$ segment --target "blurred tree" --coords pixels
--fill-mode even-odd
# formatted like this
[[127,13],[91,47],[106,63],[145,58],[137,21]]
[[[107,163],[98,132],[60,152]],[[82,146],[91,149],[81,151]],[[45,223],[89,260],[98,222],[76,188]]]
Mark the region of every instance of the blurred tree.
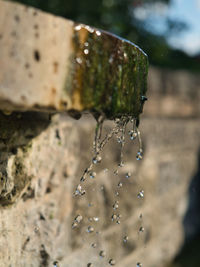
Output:
[[[182,51],[174,50],[170,48],[166,41],[166,37],[157,35],[147,30],[144,22],[138,20],[134,14],[134,9],[147,5],[149,6],[156,3],[161,3],[164,5],[168,5],[171,0],[66,0],[17,0],[17,1],[43,10],[75,21],[95,26],[114,33],[128,39],[141,47],[148,55],[151,64],[158,65],[163,67],[178,68],[183,68],[193,70],[200,70],[200,63],[195,59],[190,57]],[[168,20],[168,26],[167,35],[181,30],[186,26],[181,22]]]

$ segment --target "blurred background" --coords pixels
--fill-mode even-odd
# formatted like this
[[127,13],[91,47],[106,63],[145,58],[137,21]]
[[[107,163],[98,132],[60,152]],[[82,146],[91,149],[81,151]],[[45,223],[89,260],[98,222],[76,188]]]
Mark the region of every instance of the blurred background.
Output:
[[108,0],[66,0],[20,0],[19,2],[36,7],[48,12],[71,19],[75,21],[91,25],[112,32],[138,44],[148,55],[151,64],[164,67],[187,69],[196,71],[200,71],[200,29],[199,25],[200,7],[200,0]]
[[[161,228],[170,237],[167,246],[166,251],[173,247],[175,256],[165,265],[172,267],[200,267],[200,261],[200,158],[199,154],[200,124],[200,79],[199,75],[200,67],[200,0],[66,0],[21,0],[20,2],[69,19],[94,26],[116,34],[133,42],[138,45],[148,54],[150,63],[149,78],[148,102],[145,107],[141,127],[144,132],[144,143],[146,147],[147,160],[144,166],[148,167],[149,173],[144,175],[148,181],[145,185],[150,195],[154,193],[160,202],[160,194],[168,196],[162,205],[167,219],[162,220]],[[173,205],[179,207],[174,211],[166,208],[169,201]],[[175,249],[173,240],[176,236],[180,236]],[[148,161],[152,154],[154,159]],[[167,241],[160,238],[161,243]],[[179,231],[181,226],[184,231]],[[151,184],[155,185],[154,190]],[[167,224],[172,226],[167,228]],[[153,237],[153,232],[149,238]],[[154,224],[153,220],[149,223]]]

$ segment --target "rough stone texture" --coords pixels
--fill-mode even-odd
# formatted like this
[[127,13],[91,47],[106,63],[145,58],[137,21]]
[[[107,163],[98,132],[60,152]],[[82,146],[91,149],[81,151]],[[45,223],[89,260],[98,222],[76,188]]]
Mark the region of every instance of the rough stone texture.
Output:
[[30,7],[15,3],[0,0],[0,102],[1,110],[18,111],[72,111],[76,110],[78,112],[88,110],[100,113],[104,112],[108,118],[112,118],[125,113],[137,117],[142,111],[143,104],[146,91],[148,63],[147,56],[139,47],[128,41],[104,31],[99,30],[83,24],[76,24],[69,20],[54,16]]
[[[97,173],[96,179],[90,179],[82,185],[86,190],[86,195],[74,197],[73,193],[85,168],[89,165],[92,155],[92,146],[95,124],[94,118],[85,116],[78,121],[73,120],[66,116],[54,115],[50,120],[48,116],[43,114],[14,114],[9,116],[1,115],[0,119],[1,123],[0,146],[1,150],[0,163],[1,179],[0,240],[0,266],[53,266],[53,261],[58,261],[61,267],[85,267],[89,262],[93,262],[95,266],[107,266],[110,258],[116,259],[116,266],[123,267],[135,266],[138,261],[149,267],[161,267],[166,265],[178,252],[184,240],[183,220],[188,207],[189,200],[188,189],[198,168],[197,156],[200,144],[199,139],[200,134],[199,113],[193,109],[195,102],[191,96],[196,91],[188,90],[185,97],[195,115],[181,112],[182,106],[175,114],[173,105],[169,106],[166,114],[156,99],[165,97],[161,91],[156,91],[156,87],[151,83],[152,96],[147,106],[140,126],[144,147],[144,159],[138,163],[135,159],[137,148],[137,142],[133,143],[127,140],[125,147],[125,166],[121,168],[118,176],[113,174],[119,161],[119,145],[114,139],[109,143],[103,153],[102,162],[94,168]],[[13,194],[13,185],[18,167],[15,162],[20,162],[22,167],[20,175],[27,178],[21,194]],[[79,214],[84,217],[77,228],[72,229],[73,220]],[[161,70],[152,69],[150,73],[155,74],[153,83],[159,83]],[[111,221],[112,213],[121,214],[120,224]],[[119,200],[119,209],[114,212],[112,206],[115,200]],[[177,73],[170,72],[170,77],[178,84]],[[137,195],[140,190],[144,190],[145,199],[138,199]],[[163,79],[163,85],[157,89],[166,87],[166,91],[170,94],[169,88],[164,81],[170,82]],[[104,133],[112,127],[112,122],[108,121],[105,127]],[[106,251],[106,258],[100,258],[99,253],[102,249]],[[96,230],[92,233],[86,232],[88,226],[93,226]],[[126,171],[133,173],[129,179],[125,178]],[[175,94],[176,100],[179,104],[182,96]],[[128,234],[128,242],[124,243],[122,238]],[[195,225],[190,224],[190,231],[195,231]],[[98,243],[96,248],[90,247],[93,242]],[[120,189],[117,185],[120,181],[124,184]],[[144,232],[139,232],[140,226],[144,227]],[[190,83],[191,88],[195,87],[192,79]],[[92,217],[99,217],[99,222],[95,221]],[[150,103],[154,103],[153,112]],[[195,98],[199,98],[197,90]],[[182,90],[176,85],[176,90]],[[192,75],[195,80],[199,78]],[[191,78],[191,73],[186,75]],[[119,196],[114,195],[119,191]],[[15,200],[15,204],[10,204]]]

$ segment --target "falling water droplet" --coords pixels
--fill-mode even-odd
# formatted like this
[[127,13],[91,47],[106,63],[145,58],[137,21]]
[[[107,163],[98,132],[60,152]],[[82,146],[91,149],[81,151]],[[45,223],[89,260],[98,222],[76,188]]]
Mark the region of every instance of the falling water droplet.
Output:
[[82,221],[83,217],[81,215],[77,215],[74,220],[75,221],[78,223],[80,223]]
[[114,213],[111,217],[112,221],[116,220],[117,219],[117,215],[115,214]]
[[122,182],[119,182],[118,185],[118,187],[122,187],[123,183],[122,185]]
[[95,164],[100,163],[102,159],[100,155],[97,155],[97,156],[93,158],[93,163]]
[[117,190],[115,193],[115,196],[119,197],[117,196],[119,196],[119,192]]
[[114,175],[118,175],[119,171],[117,169],[114,171]]
[[101,250],[99,253],[100,257],[102,257],[102,258],[106,256],[106,254],[104,250]]
[[94,231],[94,227],[90,226],[88,226],[87,231],[89,233],[95,232]]
[[136,265],[136,267],[142,267],[142,264],[138,262]]
[[116,223],[119,224],[121,223],[120,220],[117,220]]
[[138,193],[137,197],[140,198],[144,198],[144,190],[142,190]]
[[111,266],[115,265],[115,260],[111,259],[110,258],[109,263]]
[[98,247],[97,246],[97,244],[96,243],[92,243],[91,247],[94,248]]
[[123,241],[125,243],[127,243],[129,238],[127,237],[129,236],[124,236]]
[[128,173],[127,172],[125,176],[127,179],[131,177],[131,173],[129,172]]
[[130,140],[134,141],[132,140],[135,140],[138,134],[137,133],[135,130],[131,130],[130,132],[129,130]]
[[137,153],[136,158],[139,162],[140,159],[141,161],[143,157],[143,151],[140,149]]
[[96,172],[91,172],[89,175],[91,179],[95,178],[96,174]]
[[90,45],[88,44],[90,43],[86,42],[85,41],[84,46],[88,47]]
[[82,64],[82,60],[79,56],[78,58],[77,56],[76,61],[78,64]]
[[84,195],[85,194],[85,190],[83,190],[80,184],[79,184],[76,189],[74,193],[75,196],[80,195]]
[[121,137],[117,137],[117,141],[118,143],[122,143],[123,141]]
[[53,264],[54,267],[59,267],[59,262],[58,261],[54,261]]
[[144,227],[140,227],[139,230],[140,233],[144,232]]
[[99,217],[93,217],[93,219],[96,223],[97,222],[99,221]]
[[78,223],[77,222],[73,222],[72,225],[72,229],[76,228],[78,225]]
[[113,209],[115,210],[119,208],[119,201],[115,201],[115,203],[113,205]]
[[122,161],[117,165],[120,167],[124,167],[124,162]]

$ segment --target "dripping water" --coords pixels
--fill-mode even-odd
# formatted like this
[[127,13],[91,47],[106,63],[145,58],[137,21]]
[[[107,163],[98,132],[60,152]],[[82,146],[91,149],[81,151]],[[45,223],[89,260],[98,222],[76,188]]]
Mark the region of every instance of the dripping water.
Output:
[[[102,114],[96,118],[97,122],[95,131],[95,135],[93,143],[93,156],[89,165],[84,171],[80,179],[80,182],[75,189],[74,196],[84,196],[87,192],[83,187],[88,177],[94,180],[98,175],[94,169],[96,168],[96,165],[100,164],[102,160],[102,156],[101,154],[104,148],[109,141],[111,139],[115,136],[120,146],[120,159],[117,168],[112,173],[117,177],[119,177],[119,168],[124,168],[124,155],[125,137],[127,125],[130,121],[132,124],[132,129],[128,133],[130,140],[133,141],[138,140],[138,150],[136,156],[137,161],[142,160],[143,156],[143,152],[141,134],[136,124],[136,119],[130,117],[124,116],[120,118],[115,119],[114,123],[115,123],[114,127],[103,137],[102,136],[103,125],[105,118]],[[111,221],[117,225],[121,224],[121,218],[119,200],[115,199],[112,205],[113,212],[114,212],[111,216]],[[100,234],[97,228],[92,225],[99,222],[99,217],[96,216],[88,218],[89,223],[91,224],[86,227],[86,233],[91,234]],[[72,224],[72,229],[77,228],[83,219],[82,215],[78,214],[75,218]],[[115,198],[118,198],[120,195],[120,190],[124,184],[119,180],[116,185]],[[105,258],[107,254],[103,248],[99,253],[100,258]],[[140,190],[137,196],[140,200],[144,198],[144,190]],[[115,260],[111,258],[106,262],[111,266],[116,264]],[[125,172],[125,178],[129,180],[132,175],[131,172]],[[97,244],[98,243],[94,242],[89,244],[91,248],[97,248]],[[127,243],[129,239],[128,235],[123,236],[123,242]],[[141,226],[138,232],[143,232],[144,228]],[[136,266],[140,267],[143,265],[138,262]],[[93,207],[92,203],[88,203],[88,207]],[[93,266],[93,263],[88,263],[87,266]],[[108,169],[104,169],[104,173],[108,173]],[[101,190],[105,190],[104,189],[103,185]]]

